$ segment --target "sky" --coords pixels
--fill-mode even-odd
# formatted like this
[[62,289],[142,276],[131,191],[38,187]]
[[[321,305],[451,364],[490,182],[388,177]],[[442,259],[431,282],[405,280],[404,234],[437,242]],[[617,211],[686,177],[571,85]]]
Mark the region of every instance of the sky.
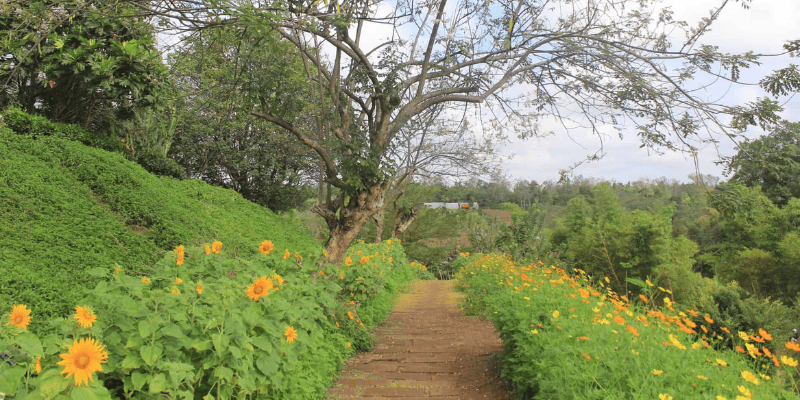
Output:
[[[721,156],[733,156],[736,152],[735,143],[723,139],[717,148],[708,146],[700,150],[696,160],[690,155],[668,152],[660,155],[642,148],[634,132],[623,132],[622,140],[614,133],[603,138],[603,157],[598,161],[583,163],[572,171],[572,175],[603,180],[622,182],[663,178],[685,182],[689,181],[689,176],[698,172],[722,177],[723,166],[714,164]],[[740,4],[731,2],[712,26],[712,30],[699,43],[716,45],[724,52],[744,52],[749,50],[764,54],[774,54],[782,51],[782,44],[789,40],[800,40],[800,33],[796,29],[800,14],[800,3],[796,0],[752,0],[749,9],[743,9]],[[554,136],[524,140],[513,139],[499,148],[504,158],[502,164],[503,172],[511,182],[522,180],[557,181],[561,172],[600,150],[600,139],[590,132],[573,130],[569,134],[554,121],[544,121],[542,127],[554,129]],[[685,20],[693,25],[721,0],[665,0],[663,4],[672,6],[676,19]],[[799,64],[800,59],[783,58],[766,60],[761,67],[743,72],[742,81],[756,82],[772,71],[792,63]],[[727,104],[744,104],[767,94],[757,88],[732,86],[724,93],[719,94]],[[793,121],[800,121],[800,98],[785,99],[783,118]],[[751,128],[746,134],[750,137],[757,137],[765,132]]]

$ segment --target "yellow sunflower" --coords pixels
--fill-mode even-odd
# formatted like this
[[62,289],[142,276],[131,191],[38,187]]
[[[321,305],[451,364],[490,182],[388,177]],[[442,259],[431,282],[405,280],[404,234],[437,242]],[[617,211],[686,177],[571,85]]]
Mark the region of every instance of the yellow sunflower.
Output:
[[222,242],[218,241],[213,241],[211,247],[211,252],[212,250],[215,254],[219,254],[223,246]]
[[297,337],[297,333],[293,327],[289,325],[286,329],[284,336],[285,336],[288,343],[293,343],[293,342]]
[[274,250],[274,243],[269,240],[264,240],[259,247],[258,251],[264,254],[267,255],[273,250]]
[[92,338],[84,338],[74,342],[69,348],[67,354],[61,354],[62,361],[56,363],[65,367],[61,373],[66,375],[67,379],[74,374],[74,383],[78,386],[82,383],[88,385],[88,381],[93,379],[92,374],[97,371],[102,371],[101,363],[105,363],[108,356],[103,347]]
[[247,287],[246,296],[256,301],[258,301],[260,297],[269,295],[269,290],[273,288],[273,283],[272,279],[263,276],[255,281],[253,285]]
[[73,316],[77,321],[80,326],[84,328],[90,328],[96,320],[96,315],[94,315],[89,307],[81,306],[76,306],[75,309],[76,312]]
[[12,311],[9,315],[9,322],[6,323],[6,325],[13,325],[20,328],[27,329],[28,324],[30,323],[32,319],[30,316],[31,310],[22,304],[12,306]]

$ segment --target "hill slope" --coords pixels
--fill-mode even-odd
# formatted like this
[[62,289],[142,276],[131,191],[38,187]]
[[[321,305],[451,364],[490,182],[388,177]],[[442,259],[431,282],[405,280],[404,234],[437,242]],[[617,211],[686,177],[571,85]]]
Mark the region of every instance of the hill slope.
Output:
[[279,250],[286,248],[306,254],[320,253],[322,249],[295,218],[285,218],[244,199],[236,192],[211,186],[199,180],[179,180],[151,175],[141,167],[117,154],[85,146],[75,141],[46,136],[35,137],[18,135],[6,128],[0,128],[0,272],[0,304],[23,303],[36,310],[39,316],[66,315],[80,298],[84,287],[93,287],[97,280],[83,272],[96,267],[114,268],[116,263],[131,271],[147,271],[163,254],[180,244],[199,245],[216,240],[223,242],[227,253],[233,256],[247,255],[256,252],[258,243],[266,239],[271,239]]

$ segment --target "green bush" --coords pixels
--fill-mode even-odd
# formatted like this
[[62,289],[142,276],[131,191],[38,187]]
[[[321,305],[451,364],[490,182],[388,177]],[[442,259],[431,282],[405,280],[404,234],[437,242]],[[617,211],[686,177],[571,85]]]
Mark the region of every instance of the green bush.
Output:
[[7,304],[27,303],[39,316],[31,329],[35,331],[46,328],[41,321],[69,312],[85,289],[93,287],[99,280],[82,272],[97,267],[112,269],[117,264],[136,271],[146,271],[166,252],[180,244],[195,245],[212,240],[222,240],[233,255],[251,255],[257,253],[253,244],[269,237],[279,246],[309,255],[321,253],[321,248],[296,219],[282,217],[244,199],[235,192],[211,186],[201,181],[155,177],[136,164],[126,160],[122,155],[88,147],[76,142],[51,136],[37,137],[3,134],[0,138],[0,207],[3,211],[0,226],[0,246],[3,252],[0,263],[0,299]]

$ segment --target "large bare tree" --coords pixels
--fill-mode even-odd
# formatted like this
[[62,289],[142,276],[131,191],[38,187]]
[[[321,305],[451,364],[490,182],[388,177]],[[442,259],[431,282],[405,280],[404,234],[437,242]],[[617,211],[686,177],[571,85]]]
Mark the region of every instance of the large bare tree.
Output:
[[[309,82],[320,90],[320,123],[313,129],[295,124],[272,109],[269,94],[265,94],[251,113],[287,130],[316,153],[323,168],[325,181],[339,189],[339,195],[316,208],[329,224],[330,236],[327,246],[331,261],[338,262],[363,225],[386,208],[387,193],[406,171],[398,166],[395,151],[410,139],[402,133],[407,124],[422,121],[427,110],[442,106],[460,106],[469,110],[463,118],[482,128],[482,134],[514,133],[525,138],[539,134],[537,121],[552,116],[564,122],[565,128],[587,128],[599,133],[606,127],[633,127],[644,145],[655,149],[692,150],[700,143],[727,134],[719,116],[731,110],[704,97],[709,81],[736,81],[739,70],[758,60],[755,56],[722,54],[713,46],[699,45],[699,40],[729,1],[724,0],[695,26],[673,19],[672,11],[651,0],[293,0],[273,1],[163,0],[153,10],[184,29],[204,29],[218,25],[242,24],[256,29],[277,31],[282,39],[291,43],[308,65]],[[412,140],[422,143],[430,139],[418,128]],[[386,40],[376,41],[376,33],[389,26]],[[446,111],[451,118],[458,114]]]

